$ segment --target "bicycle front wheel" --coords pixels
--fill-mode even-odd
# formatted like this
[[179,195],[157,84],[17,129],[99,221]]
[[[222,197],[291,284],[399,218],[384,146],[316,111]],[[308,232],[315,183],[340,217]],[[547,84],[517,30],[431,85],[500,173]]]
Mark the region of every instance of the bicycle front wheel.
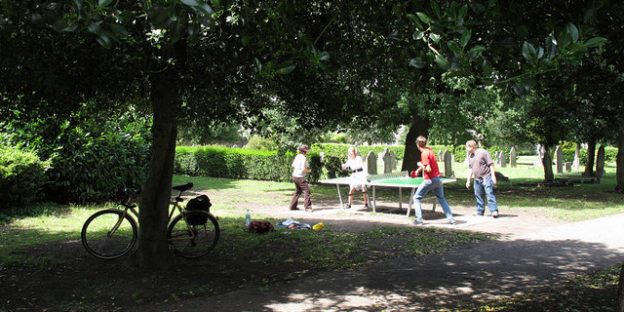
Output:
[[97,212],[88,218],[84,224],[81,233],[82,244],[90,254],[98,258],[108,260],[119,258],[127,254],[135,245],[137,238],[137,225],[135,220],[120,210],[109,209]]
[[[185,258],[197,258],[208,254],[216,245],[220,236],[220,232],[219,225],[215,217],[207,212],[201,211],[188,211],[175,217],[169,225],[168,234],[169,243],[172,247],[175,253]],[[201,224],[196,224],[199,219]]]

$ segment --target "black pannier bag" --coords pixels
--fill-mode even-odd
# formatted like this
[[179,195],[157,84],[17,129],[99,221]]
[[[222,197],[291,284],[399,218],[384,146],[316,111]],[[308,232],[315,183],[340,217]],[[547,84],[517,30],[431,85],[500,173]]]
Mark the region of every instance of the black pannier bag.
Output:
[[[187,211],[202,211],[209,212],[212,205],[208,196],[206,195],[201,195],[192,199],[187,203],[186,208]],[[201,225],[207,223],[207,217],[200,215],[186,215],[186,219],[189,225]]]

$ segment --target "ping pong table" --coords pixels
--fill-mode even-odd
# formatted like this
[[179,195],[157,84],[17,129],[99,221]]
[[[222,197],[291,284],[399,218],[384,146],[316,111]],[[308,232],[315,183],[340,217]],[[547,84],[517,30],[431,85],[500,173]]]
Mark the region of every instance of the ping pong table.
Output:
[[[409,217],[413,202],[413,196],[418,187],[423,181],[422,177],[413,178],[409,177],[406,171],[401,172],[369,176],[368,179],[367,187],[372,190],[372,195],[368,202],[370,202],[374,212],[376,212],[376,187],[399,188],[399,208],[402,209],[402,191],[404,188],[411,189],[411,191],[408,204],[407,215]],[[348,188],[351,178],[349,177],[340,177],[338,178],[328,179],[319,181],[320,184],[336,185],[337,190],[340,203],[340,207],[344,210],[345,206],[342,199],[340,188],[341,185],[346,185]],[[456,178],[442,178],[442,183],[449,183],[456,182]],[[435,211],[437,200],[433,204],[433,211]]]

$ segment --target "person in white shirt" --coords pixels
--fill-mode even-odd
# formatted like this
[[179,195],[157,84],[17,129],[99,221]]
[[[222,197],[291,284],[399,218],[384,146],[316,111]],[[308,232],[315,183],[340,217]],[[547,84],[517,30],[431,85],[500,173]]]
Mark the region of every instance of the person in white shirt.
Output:
[[365,208],[368,208],[367,181],[367,174],[364,170],[363,161],[357,150],[356,146],[350,146],[348,150],[348,158],[346,163],[342,164],[342,170],[348,170],[351,172],[350,179],[350,189],[348,199],[347,209],[351,208],[353,202],[353,198],[354,192],[358,190],[363,193],[364,205]]
[[290,205],[290,210],[299,210],[297,207],[299,197],[303,192],[304,196],[304,207],[306,211],[312,212],[311,195],[308,184],[305,178],[306,173],[310,172],[307,162],[306,156],[309,150],[308,146],[304,144],[298,148],[298,153],[295,158],[292,164],[293,170],[292,176],[292,180],[296,186],[296,190],[292,198]]

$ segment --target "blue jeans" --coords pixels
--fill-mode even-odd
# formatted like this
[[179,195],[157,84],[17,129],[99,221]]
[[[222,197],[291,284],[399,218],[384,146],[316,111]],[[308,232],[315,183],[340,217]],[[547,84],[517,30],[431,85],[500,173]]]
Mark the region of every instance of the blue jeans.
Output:
[[437,177],[430,180],[424,180],[419,186],[414,196],[415,211],[416,217],[416,222],[422,222],[423,220],[422,216],[421,199],[431,190],[433,190],[437,199],[441,206],[445,214],[446,218],[450,221],[454,220],[453,215],[447,201],[444,196],[444,190],[443,185],[440,178]]
[[487,176],[482,178],[476,179],[474,181],[474,193],[476,201],[476,206],[477,214],[483,214],[485,209],[484,204],[483,193],[485,192],[487,198],[488,206],[490,212],[498,211],[497,206],[496,198],[494,194],[494,186],[492,182],[491,176]]

